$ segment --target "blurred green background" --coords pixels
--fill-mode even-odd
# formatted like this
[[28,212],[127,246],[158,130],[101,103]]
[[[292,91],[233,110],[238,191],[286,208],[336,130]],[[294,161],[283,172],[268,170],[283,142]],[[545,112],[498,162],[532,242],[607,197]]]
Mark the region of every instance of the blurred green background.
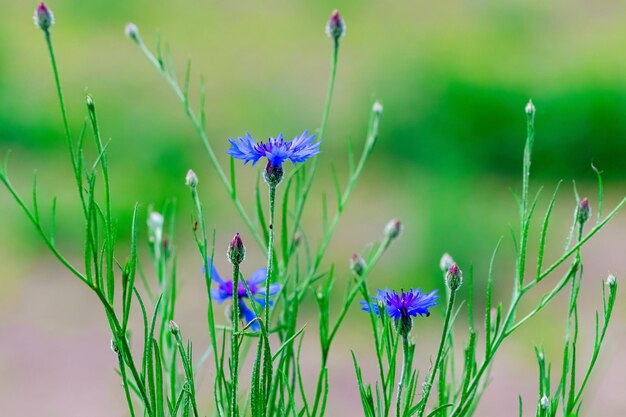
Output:
[[[386,222],[396,216],[404,221],[406,233],[382,263],[373,285],[442,288],[438,267],[439,256],[447,250],[466,268],[475,267],[478,291],[484,289],[484,276],[492,250],[500,237],[505,236],[499,264],[504,276],[497,292],[505,297],[513,264],[509,229],[518,230],[516,206],[510,190],[518,190],[526,122],[523,108],[530,97],[537,107],[532,192],[544,185],[541,209],[559,180],[564,180],[551,235],[550,257],[561,252],[575,202],[570,181],[576,180],[580,193],[589,196],[596,211],[597,193],[591,162],[604,172],[607,207],[620,200],[626,175],[626,57],[624,53],[626,2],[551,1],[331,2],[102,1],[61,0],[49,3],[57,19],[52,31],[73,132],[77,135],[85,118],[84,98],[86,90],[95,98],[104,137],[108,138],[114,206],[121,242],[127,242],[133,204],[138,202],[144,216],[149,206],[160,207],[169,199],[178,202],[180,266],[192,278],[199,262],[194,256],[188,224],[190,204],[183,177],[190,167],[197,172],[210,223],[217,228],[219,243],[243,227],[216,178],[200,142],[169,87],[122,32],[127,21],[136,23],[145,42],[153,48],[158,32],[170,48],[181,78],[187,57],[193,58],[192,97],[197,104],[200,75],[204,76],[207,92],[207,131],[221,162],[227,167],[227,139],[250,131],[257,139],[283,132],[288,138],[319,126],[326,90],[332,43],[324,34],[324,25],[333,8],[339,8],[347,23],[347,35],[341,42],[337,84],[327,136],[322,148],[321,170],[304,223],[313,237],[319,236],[320,194],[332,191],[331,163],[345,179],[348,143],[362,144],[373,99],[378,99],[385,105],[378,146],[332,243],[330,261],[344,268],[350,255],[379,237]],[[44,209],[58,196],[58,243],[71,256],[79,258],[83,230],[74,223],[78,210],[54,86],[42,34],[32,23],[33,2],[0,0],[0,152],[12,151],[10,169],[13,182],[28,196],[33,171],[37,170]],[[4,189],[0,191],[0,273],[1,277],[0,316],[5,327],[28,300],[28,280],[61,274],[28,223]],[[592,248],[589,272],[594,278],[590,309],[597,304],[598,279],[625,266],[620,254],[625,227],[623,219]],[[244,203],[253,213],[252,185],[259,167],[238,169]],[[530,344],[524,344],[524,354],[532,353]],[[532,393],[532,372],[527,389]]]

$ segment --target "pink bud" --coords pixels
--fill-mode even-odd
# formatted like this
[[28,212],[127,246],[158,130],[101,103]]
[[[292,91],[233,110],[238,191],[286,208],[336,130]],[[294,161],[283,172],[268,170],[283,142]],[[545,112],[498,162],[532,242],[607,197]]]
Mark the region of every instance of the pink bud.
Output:
[[54,16],[51,10],[46,6],[44,2],[41,2],[35,10],[33,17],[35,25],[44,31],[47,32],[50,27],[54,24]]

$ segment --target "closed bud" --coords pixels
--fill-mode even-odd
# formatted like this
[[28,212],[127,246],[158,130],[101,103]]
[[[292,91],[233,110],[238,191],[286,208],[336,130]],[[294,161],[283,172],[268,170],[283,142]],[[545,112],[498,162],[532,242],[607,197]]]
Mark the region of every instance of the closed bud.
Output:
[[163,229],[164,219],[163,215],[154,211],[149,214],[147,222],[149,237],[150,242],[157,244],[161,243],[163,235]]
[[530,99],[525,108],[525,111],[528,117],[530,118],[534,118],[535,112],[536,110],[534,105]]
[[198,178],[194,171],[190,169],[189,169],[186,175],[185,180],[186,185],[192,189],[196,188],[198,184]]
[[350,263],[350,269],[356,276],[361,277],[362,277],[365,271],[366,265],[364,260],[359,254],[355,253],[351,256]]
[[239,265],[244,261],[245,257],[246,249],[238,232],[231,241],[228,247],[227,255],[230,262],[235,265]]
[[447,273],[452,265],[454,264],[454,261],[450,254],[446,252],[442,256],[440,262],[440,268],[443,273]]
[[37,26],[45,32],[48,32],[49,28],[54,24],[54,16],[51,10],[46,6],[44,2],[41,2],[35,10],[33,18],[36,26]]
[[180,329],[178,325],[175,321],[171,320],[169,323],[169,330],[171,333],[172,334],[176,336],[177,335],[180,333]]
[[95,111],[95,104],[91,96],[87,94],[85,102],[89,112],[92,113]]
[[296,232],[294,236],[294,239],[293,244],[295,248],[299,247],[302,241],[302,233],[298,232]]
[[346,25],[343,19],[338,11],[334,10],[329,19],[326,26],[326,34],[332,39],[336,41],[340,38],[344,36],[346,31]]
[[402,224],[400,220],[398,219],[394,219],[390,221],[389,221],[386,226],[384,232],[385,236],[391,240],[395,239],[400,236],[400,235],[402,231]]
[[588,199],[587,198],[583,198],[579,203],[578,207],[577,216],[578,221],[580,225],[583,225],[590,218],[591,214],[591,212]]
[[140,38],[139,37],[139,32],[138,28],[135,24],[131,23],[128,23],[125,28],[125,35],[132,40],[136,42],[139,42]]
[[610,274],[607,278],[606,282],[609,287],[614,287],[616,284],[616,277],[612,274]]
[[445,281],[450,291],[455,292],[462,284],[463,279],[462,275],[462,271],[461,271],[456,263],[453,263],[448,270]]
[[550,406],[550,402],[548,397],[545,394],[540,400],[540,407],[544,410],[548,410]]
[[373,105],[372,110],[375,114],[379,116],[381,115],[383,111],[383,107],[381,103],[379,101],[375,101],[375,102]]

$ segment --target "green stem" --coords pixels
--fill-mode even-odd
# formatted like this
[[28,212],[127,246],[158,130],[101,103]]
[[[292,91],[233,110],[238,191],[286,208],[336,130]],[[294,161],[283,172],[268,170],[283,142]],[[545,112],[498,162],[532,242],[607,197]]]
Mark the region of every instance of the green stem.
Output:
[[[330,75],[327,94],[318,135],[318,139],[321,143],[325,138],[328,122],[335,83],[337,69],[339,46],[339,40],[335,39],[333,46],[333,51]],[[303,212],[312,184],[316,170],[319,154],[313,158],[311,165],[311,169],[308,176],[301,196],[296,205],[294,217],[292,243],[290,247],[292,246],[299,228]]]
[[267,289],[265,293],[264,319],[265,327],[265,333],[269,336],[269,315],[270,307],[269,309],[270,294],[269,287],[271,283],[273,271],[274,240],[275,230],[274,232],[275,212],[276,185],[269,185],[269,235],[267,253]]
[[233,329],[231,335],[231,377],[232,381],[231,402],[231,417],[238,417],[238,391],[239,343],[238,339],[239,335],[239,297],[238,293],[239,275],[239,264],[233,262],[233,312],[232,321]]
[[427,380],[424,384],[423,395],[420,401],[419,409],[417,415],[421,417],[424,413],[428,400],[443,354],[446,341],[448,338],[448,334],[454,303],[456,296],[456,290],[451,292],[447,307],[443,330],[435,362],[434,361],[432,373],[428,376]]
[[398,391],[396,405],[396,416],[399,417],[401,416],[401,411],[402,394],[403,390],[409,370],[409,343],[407,334],[402,334],[403,358],[403,365],[399,383],[398,387]]
[[185,94],[182,90],[176,79],[167,71],[159,60],[153,55],[140,38],[135,41],[143,53],[161,74],[172,89],[181,103],[186,114],[192,123],[206,150],[210,160],[220,180],[225,188],[242,219],[260,248],[265,249],[265,244],[264,239],[256,228],[233,189],[230,182],[220,164],[207,136],[201,117],[197,116],[190,106]]

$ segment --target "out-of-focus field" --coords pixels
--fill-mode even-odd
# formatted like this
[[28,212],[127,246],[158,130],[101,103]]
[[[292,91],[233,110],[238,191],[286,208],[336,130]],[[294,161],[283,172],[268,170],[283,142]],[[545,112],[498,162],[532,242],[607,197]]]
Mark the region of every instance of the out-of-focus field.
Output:
[[[466,271],[474,265],[477,304],[482,306],[488,260],[500,236],[505,238],[496,266],[497,296],[506,301],[514,269],[510,229],[518,230],[516,206],[511,190],[518,190],[525,128],[524,105],[531,96],[538,110],[532,192],[545,185],[539,204],[541,215],[558,180],[564,180],[550,231],[549,260],[561,254],[575,203],[571,183],[576,180],[580,195],[588,196],[597,213],[597,192],[592,162],[605,173],[606,213],[626,194],[626,104],[625,3],[620,1],[398,2],[344,2],[334,3],[182,1],[178,2],[58,0],[50,4],[58,22],[52,29],[73,132],[81,130],[85,90],[94,95],[109,153],[114,204],[122,247],[127,243],[133,204],[138,201],[143,217],[148,208],[175,199],[179,211],[177,242],[183,298],[178,322],[199,348],[206,344],[204,290],[189,224],[190,200],[183,180],[188,167],[197,171],[210,225],[217,228],[217,243],[223,246],[234,232],[244,230],[210,166],[204,150],[171,91],[122,32],[127,21],[136,22],[147,45],[153,46],[158,32],[170,47],[181,77],[188,56],[193,59],[192,90],[197,92],[201,73],[207,88],[207,130],[222,163],[226,166],[227,138],[250,131],[255,137],[295,134],[318,127],[326,91],[331,45],[323,29],[332,8],[339,7],[347,22],[347,34],[341,44],[336,93],[318,179],[304,223],[314,239],[319,235],[321,193],[332,193],[331,163],[345,179],[348,143],[362,144],[372,101],[379,98],[385,107],[378,146],[333,241],[325,264],[337,263],[339,296],[348,277],[348,256],[378,237],[388,219],[399,216],[406,226],[404,235],[390,250],[372,278],[372,286],[444,288],[437,268],[440,255],[449,250]],[[95,416],[125,415],[124,399],[114,367],[105,318],[92,296],[55,263],[6,191],[0,189],[0,402],[4,414],[26,416]],[[54,195],[58,198],[58,243],[79,264],[83,227],[74,223],[78,211],[54,87],[42,33],[32,25],[33,2],[0,1],[0,153],[11,151],[10,170],[13,181],[27,196],[36,169],[45,214]],[[515,414],[518,392],[524,396],[527,416],[533,414],[537,393],[533,345],[544,345],[557,370],[566,308],[561,298],[507,343],[495,366],[492,383],[477,416],[498,416]],[[626,215],[622,214],[585,250],[586,262],[581,307],[585,346],[579,355],[584,364],[588,355],[595,309],[601,309],[600,281],[613,271],[620,282],[625,272]],[[626,414],[622,390],[626,381],[623,354],[626,308],[621,297],[582,414],[612,417]],[[353,348],[364,364],[370,351],[368,333],[360,333],[362,318],[356,307],[336,344],[332,363],[329,415],[359,416],[361,411],[349,351]],[[420,363],[426,368],[435,348],[442,317],[435,315],[416,324]],[[303,322],[308,322],[307,367],[317,373],[316,315],[312,298]],[[243,202],[253,212],[253,186],[257,169],[237,170]],[[262,256],[250,241],[249,271],[254,270]],[[538,241],[539,220],[532,229],[533,252]],[[198,388],[210,395],[210,374]]]

